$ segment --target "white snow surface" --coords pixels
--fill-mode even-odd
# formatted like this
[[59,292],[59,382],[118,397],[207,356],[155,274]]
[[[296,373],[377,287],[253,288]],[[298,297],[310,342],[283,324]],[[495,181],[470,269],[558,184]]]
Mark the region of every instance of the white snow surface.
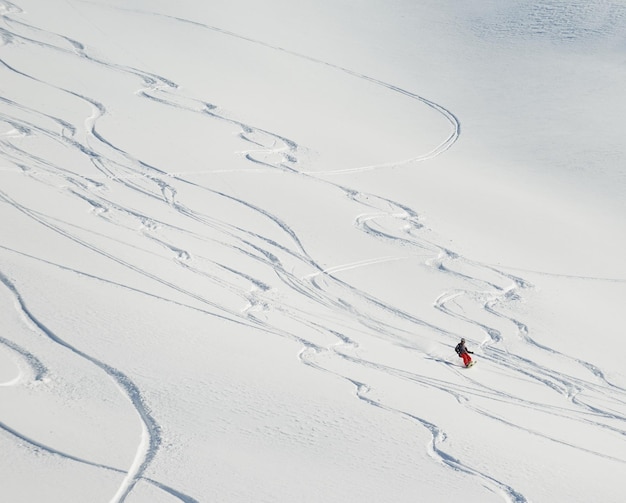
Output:
[[[0,0],[0,501],[13,503],[386,502],[622,502],[626,457],[626,374],[624,366],[626,207],[626,2],[611,0],[367,0],[239,0]],[[463,336],[478,364],[466,370],[452,349]]]

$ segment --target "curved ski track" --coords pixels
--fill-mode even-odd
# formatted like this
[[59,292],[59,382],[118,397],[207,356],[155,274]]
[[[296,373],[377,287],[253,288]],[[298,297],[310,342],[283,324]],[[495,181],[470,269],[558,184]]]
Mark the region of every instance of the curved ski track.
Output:
[[[325,364],[330,359],[347,361],[419,386],[454,395],[462,406],[516,428],[527,429],[472,404],[468,397],[476,395],[582,421],[626,436],[626,425],[616,429],[608,420],[626,423],[626,416],[605,407],[587,404],[582,392],[626,403],[626,390],[609,382],[600,368],[536,343],[524,323],[505,314],[505,306],[533,287],[525,280],[485,264],[473,262],[430,240],[416,211],[398,202],[329,182],[299,169],[298,158],[301,146],[286,137],[231,118],[212,103],[185,97],[171,79],[95,57],[81,42],[39,28],[17,18],[23,13],[16,3],[0,0],[0,35],[5,46],[17,42],[68,55],[110,71],[135,77],[141,86],[137,94],[157,106],[171,107],[230,125],[250,148],[244,157],[254,166],[279,170],[335,189],[355,205],[355,226],[373,238],[397,245],[399,255],[325,268],[307,253],[297,234],[282,218],[241,198],[195,182],[173,171],[150,165],[111,142],[97,131],[98,120],[107,114],[106,104],[68,88],[62,88],[21,70],[17,64],[0,59],[0,74],[30,81],[91,107],[92,115],[84,121],[45,113],[6,97],[0,97],[0,120],[12,126],[13,132],[0,136],[2,161],[25,172],[34,182],[60,188],[89,204],[97,216],[126,229],[139,225],[141,237],[168,250],[181,269],[203,277],[239,297],[248,307],[239,311],[112,253],[90,240],[94,232],[43,214],[18,202],[11,194],[0,190],[0,200],[52,231],[82,247],[170,289],[172,296],[161,300],[180,304],[180,294],[189,301],[185,307],[301,343],[301,363],[338,375],[354,386],[356,398],[370,405],[407,418],[433,436],[427,453],[439,464],[474,477],[511,503],[524,503],[528,499],[509,484],[445,452],[446,433],[437,425],[411,411],[397,409],[378,399],[369,398],[370,386],[349,374],[338,373]],[[234,255],[268,267],[293,296],[334,314],[327,319],[355,319],[361,331],[415,351],[416,329],[424,340],[434,336],[451,344],[461,335],[381,300],[337,277],[339,272],[411,256],[428,257],[423,263],[442,274],[451,275],[468,288],[443,292],[434,302],[435,309],[484,333],[480,346],[484,362],[533,380],[568,398],[579,413],[554,409],[513,396],[464,374],[467,387],[355,357],[359,341],[354,331],[321,319],[294,302],[275,303],[270,295],[274,287],[229,263],[220,263],[198,251],[181,249],[168,235],[183,234],[200,242],[227,248]],[[142,438],[138,439],[135,458],[128,469],[99,465],[46,446],[0,420],[0,429],[22,442],[69,460],[125,475],[111,503],[123,503],[139,481],[147,482],[185,503],[195,503],[195,498],[146,477],[148,466],[159,453],[161,431],[137,385],[125,373],[71,345],[62,336],[53,332],[31,311],[15,283],[0,272],[0,281],[14,296],[18,310],[43,335],[73,355],[96,367],[122,391],[144,427]],[[212,26],[165,15],[173,22],[187,23],[322,65],[390,90],[437,111],[450,126],[450,134],[429,152],[417,154],[409,160],[354,169],[359,170],[426,160],[445,153],[460,136],[460,123],[451,111],[419,95],[358,72]],[[191,187],[223,205],[238,207],[253,218],[268,221],[281,235],[280,241],[191,206],[177,196],[179,187]],[[101,175],[88,177],[20,147],[14,138],[37,137],[70,149],[88,160]],[[503,350],[501,342],[513,336],[536,349],[575,362],[589,372],[590,380],[564,375]],[[168,222],[119,203],[107,188],[116,185],[133,192],[137,198],[168,207],[177,218]],[[42,380],[47,371],[37,355],[2,336],[0,343],[29,368],[32,380]],[[302,337],[280,327],[280,316],[299,323],[315,336]],[[294,273],[294,264],[312,272],[303,276]],[[327,333],[337,340],[333,345],[325,343]],[[451,375],[456,379],[460,372],[449,364]],[[252,290],[240,288],[241,279],[249,284]],[[63,268],[36,256],[30,258]],[[3,253],[21,253],[3,247]],[[270,311],[276,315],[271,319],[264,315]],[[91,275],[76,269],[73,273]]]

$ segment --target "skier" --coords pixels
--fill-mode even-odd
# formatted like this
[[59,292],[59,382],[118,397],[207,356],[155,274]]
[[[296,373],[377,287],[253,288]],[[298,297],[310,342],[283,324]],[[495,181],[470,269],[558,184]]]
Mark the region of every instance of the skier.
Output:
[[467,350],[465,344],[465,340],[463,337],[458,345],[454,348],[459,357],[461,357],[465,366],[468,367],[472,365],[473,363],[472,359],[469,355],[474,353]]

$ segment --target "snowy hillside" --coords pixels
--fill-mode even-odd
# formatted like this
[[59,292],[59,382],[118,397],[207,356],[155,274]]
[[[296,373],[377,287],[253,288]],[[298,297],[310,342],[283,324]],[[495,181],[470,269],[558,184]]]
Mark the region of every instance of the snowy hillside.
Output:
[[[453,2],[448,0],[296,1],[0,0],[0,500],[14,503],[395,502],[621,502],[626,456],[626,379],[622,354],[626,293],[626,143],[622,132],[626,108],[626,3],[554,0]],[[464,369],[453,348],[463,336],[477,364]]]

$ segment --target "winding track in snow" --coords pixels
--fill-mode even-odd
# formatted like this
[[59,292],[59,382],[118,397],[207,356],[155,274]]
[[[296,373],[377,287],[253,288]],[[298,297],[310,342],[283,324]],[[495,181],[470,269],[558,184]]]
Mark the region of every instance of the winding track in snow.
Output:
[[13,294],[21,312],[40,332],[52,341],[84,360],[94,365],[106,373],[116,384],[123,393],[130,401],[140,417],[142,425],[142,440],[130,469],[126,472],[125,477],[117,493],[111,501],[124,501],[126,497],[132,490],[137,481],[141,477],[156,454],[160,443],[160,428],[145,405],[142,395],[138,387],[125,374],[105,363],[89,355],[62,339],[47,327],[31,312],[23,298],[11,280],[7,278],[4,274],[0,273],[0,282]]
[[[162,178],[165,173],[136,159],[109,142],[97,132],[96,125],[98,118],[103,116],[106,112],[105,106],[95,100],[68,90],[62,90],[90,104],[94,111],[86,126],[91,136],[98,144],[89,146],[76,140],[68,140],[70,144],[92,159],[93,163],[108,177],[147,197],[160,198],[187,217],[207,225],[213,225],[214,219],[208,216],[202,215],[176,201],[176,190]],[[317,303],[321,303],[332,310],[349,311],[359,315],[363,324],[374,330],[389,334],[393,332],[395,328],[377,320],[370,314],[365,315],[361,308],[350,306],[320,285],[314,275],[306,281],[287,272],[276,255],[249,242],[246,244],[261,253],[289,288]],[[219,120],[226,120],[242,129],[241,138],[261,148],[261,154],[269,138],[271,144],[271,151],[276,152],[276,142],[285,146],[277,149],[288,153],[284,162],[278,164],[259,159],[257,153],[250,153],[245,157],[251,162],[274,168],[294,170],[289,165],[295,158],[294,154],[299,146],[285,138],[221,116],[215,111],[215,107],[205,104],[195,110]],[[424,160],[440,154],[449,148],[456,140],[460,132],[460,125],[454,116],[442,107],[419,96],[383,82],[334,65],[308,58],[311,61],[329,66],[358,78],[366,80],[421,102],[439,111],[452,124],[452,134],[432,151],[414,158],[408,161]],[[412,325],[425,325],[428,329],[442,332],[440,328],[412,316],[382,302],[372,296],[359,291],[348,284],[340,281],[327,270],[323,275],[327,282],[329,278],[340,291],[346,291],[365,302],[369,309],[380,310],[406,320]],[[277,218],[243,200],[235,201],[273,221],[290,236],[297,246],[298,250],[294,252],[274,242],[265,242],[271,247],[305,262],[323,272],[321,268],[306,254],[296,234]],[[151,437],[154,449],[143,455],[140,444],[137,458],[125,481],[115,497],[122,502],[132,489],[133,483],[150,461],[158,446],[158,436]],[[4,199],[18,209],[46,226],[95,251],[106,255],[111,259],[119,262],[118,258],[92,246],[87,242],[69,233],[42,215],[38,215],[14,201],[5,193]],[[376,230],[372,224],[382,215],[377,213],[357,218],[356,225],[379,239],[397,239],[384,230]],[[410,209],[392,201],[384,200],[382,204],[396,208],[400,213],[401,218],[409,221],[413,228],[420,228],[417,216]],[[123,69],[141,77],[141,72],[88,58],[81,43],[73,42],[72,47],[77,48],[80,56],[96,63],[111,67],[118,71]],[[181,107],[179,102],[171,100],[171,95],[160,93],[158,97],[144,91],[140,95],[158,103]],[[77,349],[68,347],[73,351],[96,364],[117,380],[125,382],[114,370],[82,353]],[[346,188],[336,186],[357,203],[371,207],[372,203],[364,201],[360,194]],[[437,428],[427,421],[413,417],[433,434],[434,447],[440,434]],[[127,176],[138,172],[143,173],[146,179],[153,182],[160,189],[160,193],[145,185],[141,179]],[[106,208],[111,206],[111,201],[98,201],[98,198],[82,196],[89,200],[95,207]],[[40,328],[58,343],[63,344],[61,340],[47,330],[43,325],[39,324]],[[441,450],[433,448],[441,459],[451,461]],[[131,398],[139,391],[131,387],[125,389]],[[272,49],[283,51],[298,57],[305,57],[280,48],[268,46]],[[230,36],[236,35],[212,27],[204,26]],[[8,69],[20,73],[27,78],[31,77],[5,64]],[[334,332],[343,341],[350,340],[345,336]],[[175,177],[178,182],[189,183],[181,177]],[[303,340],[305,347],[314,348],[316,347]],[[133,401],[137,409],[141,412],[140,403]],[[422,245],[423,248],[432,250],[432,245]],[[515,491],[509,489],[506,493],[516,495]],[[385,407],[380,404],[371,402],[373,406]],[[155,82],[149,79],[144,77],[144,82]],[[398,213],[394,213],[390,216],[397,219]],[[137,269],[130,264],[123,264],[133,269]],[[363,394],[359,391],[359,398],[364,399]],[[233,198],[224,194],[218,194],[223,197]],[[303,314],[297,312],[294,316],[298,317]],[[162,281],[157,277],[152,278],[157,281]],[[349,376],[344,377],[354,383]],[[20,151],[21,156],[28,154]],[[35,323],[39,323],[29,314]],[[465,471],[472,472],[466,466]],[[49,49],[55,46],[46,45]],[[55,166],[50,167],[57,172]],[[126,208],[118,208],[120,212]],[[169,285],[175,289],[177,285]],[[515,501],[523,501],[516,497]],[[262,236],[255,236],[263,240]]]
[[[10,118],[21,133],[43,135],[65,143],[89,158],[103,175],[104,183],[120,183],[140,195],[170,206],[179,214],[219,233],[225,245],[271,267],[289,290],[330,311],[355,315],[362,326],[392,341],[398,332],[397,343],[403,344],[411,331],[400,327],[419,327],[451,339],[458,335],[395,307],[339,279],[338,274],[349,268],[365,267],[383,259],[323,268],[306,252],[298,236],[282,219],[247,201],[186,180],[182,174],[173,175],[141,161],[110,142],[97,131],[97,121],[108,112],[104,104],[68,89],[62,91],[91,106],[94,112],[83,126],[33,110],[14,102],[3,101],[8,106],[36,116],[29,122],[16,117]],[[241,140],[253,146],[245,155],[251,163],[304,176],[316,183],[328,183],[366,211],[355,218],[355,226],[371,236],[400,246],[431,255],[430,266],[443,274],[448,274],[468,284],[467,288],[442,293],[433,306],[443,313],[480,329],[487,335],[483,347],[486,360],[528,377],[570,398],[574,404],[596,416],[624,420],[621,415],[586,405],[578,396],[578,390],[585,388],[602,393],[605,388],[567,376],[559,376],[548,369],[505,353],[495,346],[507,335],[492,326],[491,319],[499,318],[510,324],[514,332],[528,344],[553,354],[553,350],[539,345],[530,338],[523,322],[500,314],[496,307],[519,291],[531,287],[526,282],[485,265],[471,262],[420,235],[421,224],[417,213],[400,203],[362,194],[345,187],[316,179],[312,174],[298,171],[296,162],[299,145],[283,136],[231,119],[212,104],[184,98],[174,92],[178,87],[169,79],[90,57],[88,52],[80,42],[39,30],[49,38],[57,36],[72,47],[67,48],[48,43],[41,45],[47,49],[71,52],[83,59],[112,70],[136,76],[144,85],[139,95],[155,103],[205,115],[210,120],[224,121],[239,129]],[[68,231],[67,227],[20,205],[5,194],[5,200],[35,220],[82,245],[212,308],[211,313],[237,323],[249,323],[267,332],[300,341],[305,346],[300,359],[324,372],[329,370],[313,362],[316,354],[323,352],[341,359],[348,358],[334,345],[330,350],[264,322],[251,311],[224,311],[225,307],[147,271],[143,271]],[[272,221],[288,239],[289,246],[240,227],[236,227],[186,205],[177,198],[176,183],[197,187],[218,198],[246,208],[251,213]],[[506,501],[519,502],[527,501],[520,493],[487,473],[474,469],[444,451],[445,434],[439,426],[410,412],[401,411],[367,397],[368,385],[346,375],[340,375],[355,386],[359,400],[411,419],[429,431],[433,438],[431,446],[433,457],[449,467],[475,476],[504,492]],[[355,169],[360,170],[428,159],[443,153],[451,147],[460,133],[460,122],[446,109],[418,95],[353,71],[214,27],[178,18],[170,18],[189,23],[320,64],[385,87],[437,110],[450,123],[451,133],[433,150],[404,161]],[[11,142],[5,142],[12,162],[17,165],[29,165],[61,175],[75,187],[73,194],[103,211],[102,216],[117,212],[138,220],[149,221],[153,216],[140,214],[92,191],[95,179],[85,180],[27,152],[18,150]],[[122,388],[142,418],[140,394],[124,375],[64,342],[26,311],[28,317],[54,341],[99,367]],[[143,419],[152,447],[140,444],[136,460],[116,498],[123,501],[154,456],[159,440],[154,420]],[[330,324],[311,319],[295,307],[287,305],[281,313],[318,330],[333,333],[343,344],[359,343]],[[293,275],[285,264],[287,260],[296,260],[316,271],[304,277]],[[257,301],[271,288],[258,280],[231,268],[229,272],[261,286]],[[377,370],[405,379],[422,379],[425,385],[444,387],[419,376],[401,375],[378,364]],[[469,303],[483,312],[479,318],[469,317],[457,308],[461,303]],[[482,386],[482,391],[497,399],[512,401],[515,397],[507,396],[498,389]],[[180,256],[193,254],[161,239],[161,244]],[[20,37],[23,42],[42,44],[34,39],[3,30],[5,39]],[[603,372],[588,362],[580,362],[592,375],[603,379]],[[208,274],[185,260],[179,260],[180,266],[199,274]],[[45,120],[62,129],[63,134],[40,124]],[[33,78],[4,62],[6,68],[27,78]],[[275,152],[281,153],[282,161],[267,160]],[[76,139],[77,132],[85,129],[86,140]],[[358,365],[371,366],[368,361],[352,358]],[[35,27],[19,23],[22,28],[38,31]],[[398,322],[384,321],[389,314]],[[390,228],[389,221],[401,224]],[[526,402],[523,406],[540,407]],[[158,239],[147,233],[146,238]],[[270,308],[278,308],[269,301]]]
[[[420,95],[379,79],[330,62],[319,59],[282,47],[275,45],[215,26],[188,19],[155,12],[149,12],[128,8],[118,8],[124,10],[145,15],[162,17],[216,32],[225,36],[241,40],[276,51],[326,67],[387,89],[392,92],[417,101],[439,113],[450,126],[450,132],[448,136],[428,152],[419,154],[408,159],[391,161],[386,163],[341,170],[334,170],[330,173],[338,173],[355,172],[400,165],[432,159],[442,154],[452,147],[461,134],[461,124],[457,117],[449,110],[440,104]],[[324,173],[316,172],[318,176]]]

